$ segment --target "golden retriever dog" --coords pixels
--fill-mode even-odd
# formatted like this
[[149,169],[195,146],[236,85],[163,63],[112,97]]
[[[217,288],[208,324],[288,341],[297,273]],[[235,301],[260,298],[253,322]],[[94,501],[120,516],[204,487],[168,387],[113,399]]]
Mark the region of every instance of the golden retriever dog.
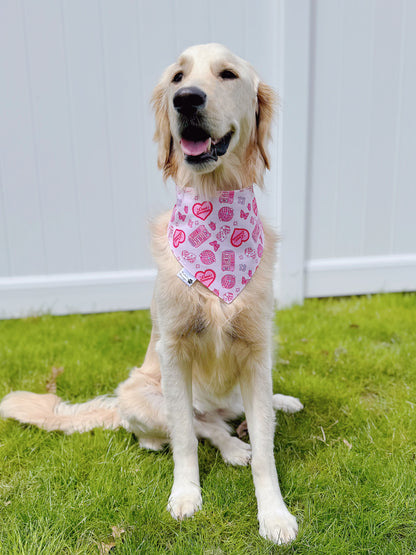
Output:
[[[158,144],[158,164],[166,178],[172,178],[177,187],[177,202],[173,211],[159,217],[153,224],[153,251],[158,270],[151,310],[153,325],[150,343],[142,367],[133,369],[128,379],[120,385],[114,397],[101,397],[82,404],[67,404],[53,394],[39,395],[27,392],[12,392],[0,404],[0,414],[50,430],[61,430],[67,433],[87,431],[97,426],[108,428],[123,427],[137,436],[142,447],[157,450],[167,443],[171,445],[174,461],[174,481],[167,508],[175,519],[190,517],[202,507],[197,451],[197,438],[207,438],[220,452],[225,462],[234,465],[251,464],[257,500],[260,535],[278,544],[288,543],[297,536],[297,522],[285,505],[280,491],[274,458],[275,409],[293,413],[303,408],[298,398],[272,393],[272,326],[274,303],[272,286],[276,241],[275,233],[258,218],[253,185],[262,187],[264,170],[269,167],[268,144],[276,99],[272,89],[263,83],[249,64],[217,43],[190,47],[164,73],[152,97],[156,120],[155,140]],[[246,418],[251,446],[232,434],[228,422],[244,414]],[[213,280],[221,271],[226,272],[216,286]],[[185,250],[185,239],[189,240],[195,251]],[[195,266],[183,268],[183,261]],[[217,267],[206,267],[219,260]],[[210,219],[217,212],[217,220]]]

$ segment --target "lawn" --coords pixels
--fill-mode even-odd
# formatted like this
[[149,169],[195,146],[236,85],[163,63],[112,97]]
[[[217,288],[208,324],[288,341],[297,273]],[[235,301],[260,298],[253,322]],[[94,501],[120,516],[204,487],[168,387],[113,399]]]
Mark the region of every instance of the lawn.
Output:
[[[199,455],[204,507],[194,518],[178,524],[165,509],[172,481],[173,462],[169,449],[157,454],[140,449],[134,437],[122,430],[69,435],[49,433],[11,421],[0,420],[0,554],[47,554],[128,553],[221,554],[289,553],[310,554],[416,554],[416,294],[393,294],[364,297],[305,301],[304,306],[276,312],[276,356],[274,370],[275,391],[300,397],[306,408],[295,415],[279,414],[275,440],[276,463],[285,500],[300,524],[299,538],[290,546],[276,547],[257,534],[256,508],[250,469],[227,467],[215,449],[208,444],[200,442]],[[56,380],[58,394],[66,400],[83,401],[99,394],[110,393],[128,374],[129,368],[142,362],[150,333],[150,319],[148,311],[61,317],[47,316],[0,322],[0,397],[17,388],[43,393],[53,384],[52,369],[64,368]]]

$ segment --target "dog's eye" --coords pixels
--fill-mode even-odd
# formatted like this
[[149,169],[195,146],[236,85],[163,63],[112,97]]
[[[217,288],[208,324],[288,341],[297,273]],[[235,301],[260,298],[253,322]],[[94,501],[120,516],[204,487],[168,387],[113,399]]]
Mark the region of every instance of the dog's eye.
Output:
[[177,83],[181,81],[183,77],[183,72],[179,72],[175,74],[172,80],[172,82]]
[[220,72],[220,77],[223,79],[233,80],[238,78],[238,75],[232,71],[227,69],[224,70]]

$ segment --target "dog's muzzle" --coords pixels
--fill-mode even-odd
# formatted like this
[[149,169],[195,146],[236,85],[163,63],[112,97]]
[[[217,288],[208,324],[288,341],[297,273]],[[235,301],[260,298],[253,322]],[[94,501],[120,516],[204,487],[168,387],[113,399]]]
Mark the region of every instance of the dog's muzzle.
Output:
[[201,123],[203,119],[202,111],[206,107],[207,97],[206,93],[197,87],[183,87],[175,93],[173,100],[173,106],[180,116],[181,120],[181,137],[180,144],[186,161],[191,164],[199,164],[211,161],[217,161],[219,156],[223,156],[227,152],[232,136],[233,132],[230,131],[220,139],[214,139]]

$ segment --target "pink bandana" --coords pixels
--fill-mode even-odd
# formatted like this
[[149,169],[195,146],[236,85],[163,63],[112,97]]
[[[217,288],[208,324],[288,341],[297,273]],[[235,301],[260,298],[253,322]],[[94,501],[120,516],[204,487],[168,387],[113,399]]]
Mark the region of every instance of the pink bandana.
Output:
[[187,272],[188,284],[191,285],[196,279],[227,303],[231,303],[250,280],[258,266],[263,252],[264,236],[263,228],[258,213],[256,201],[252,187],[245,189],[232,191],[218,192],[215,197],[207,199],[203,198],[190,188],[184,190],[177,188],[177,199],[168,228],[168,240],[173,253],[179,262]]

